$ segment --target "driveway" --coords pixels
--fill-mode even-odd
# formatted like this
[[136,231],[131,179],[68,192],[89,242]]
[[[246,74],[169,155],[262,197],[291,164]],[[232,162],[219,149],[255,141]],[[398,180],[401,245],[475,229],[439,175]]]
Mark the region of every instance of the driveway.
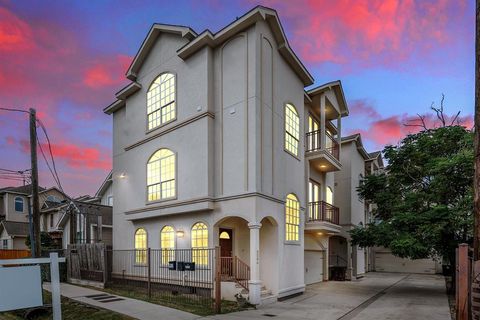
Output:
[[245,319],[266,319],[270,317],[277,319],[353,320],[420,319],[450,320],[449,306],[445,290],[445,284],[443,276],[433,275],[382,273],[368,273],[363,279],[347,282],[325,282],[308,286],[304,294],[295,298],[261,307],[257,310],[251,310],[223,315],[213,316],[212,319],[224,319],[228,320]]

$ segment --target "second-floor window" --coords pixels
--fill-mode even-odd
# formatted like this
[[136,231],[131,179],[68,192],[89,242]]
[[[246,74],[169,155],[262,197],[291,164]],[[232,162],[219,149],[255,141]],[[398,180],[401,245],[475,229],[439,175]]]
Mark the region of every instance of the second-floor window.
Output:
[[160,149],[152,155],[147,164],[147,197],[148,201],[153,201],[171,198],[175,197],[176,193],[175,172],[176,171],[175,166],[176,162],[174,153],[168,149]]
[[24,201],[22,197],[15,197],[14,202],[15,211],[18,212],[22,212],[23,214],[24,208]]
[[299,124],[299,116],[297,111],[292,104],[286,104],[285,107],[285,149],[293,155],[298,156],[299,135],[300,131]]
[[326,202],[329,204],[333,205],[333,191],[331,187],[327,186],[326,191]]
[[176,95],[175,90],[175,75],[171,73],[164,73],[156,78],[150,87],[147,93],[147,114],[148,130],[151,130],[175,119],[176,115],[176,104],[175,99]]

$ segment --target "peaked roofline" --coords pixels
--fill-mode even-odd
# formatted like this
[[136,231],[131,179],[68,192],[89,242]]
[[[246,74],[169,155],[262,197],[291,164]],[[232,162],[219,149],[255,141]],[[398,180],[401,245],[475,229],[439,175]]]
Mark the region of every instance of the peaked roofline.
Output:
[[341,80],[336,80],[321,85],[306,91],[306,92],[310,98],[311,97],[318,94],[330,89],[333,89],[339,102],[340,106],[340,112],[343,118],[349,115],[349,111],[342,85]]
[[365,161],[370,160],[371,158],[369,154],[364,147],[363,144],[362,138],[360,133],[356,133],[351,135],[347,136],[341,138],[341,142],[342,144],[346,143],[355,142],[357,148],[362,155]]
[[236,34],[260,20],[265,20],[269,25],[278,44],[278,50],[306,86],[313,84],[314,79],[291,48],[289,44],[278,16],[277,12],[273,9],[262,6],[257,6],[229,24],[216,33],[212,33],[208,28],[199,35],[189,27],[176,25],[160,24],[157,23],[153,24],[126,73],[127,78],[136,82],[138,72],[160,33],[166,33],[177,34],[187,39],[189,42],[177,51],[179,57],[185,60],[194,53],[205,46],[215,47],[221,44]]
[[137,73],[154,44],[157,37],[162,33],[178,34],[182,37],[187,39],[190,41],[197,37],[197,33],[191,28],[186,26],[154,23],[150,29],[142,44],[137,52],[128,69],[126,73],[126,77],[131,80],[135,81],[137,77]]
[[95,195],[95,198],[99,198],[101,193],[102,193],[108,188],[108,184],[112,182],[112,176],[113,170],[110,170],[109,174],[107,176],[103,182],[100,187],[97,191]]

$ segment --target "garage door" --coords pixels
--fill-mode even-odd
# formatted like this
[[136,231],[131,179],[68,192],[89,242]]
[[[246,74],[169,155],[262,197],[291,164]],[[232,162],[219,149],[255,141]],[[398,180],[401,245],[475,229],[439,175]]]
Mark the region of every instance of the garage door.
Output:
[[389,252],[380,252],[376,251],[375,254],[375,270],[383,272],[397,272],[414,273],[435,274],[436,270],[436,264],[434,260],[430,259],[421,259],[413,260],[400,258],[393,255]]
[[323,279],[323,251],[314,251],[306,250],[304,255],[305,263],[305,283],[310,284],[322,281]]

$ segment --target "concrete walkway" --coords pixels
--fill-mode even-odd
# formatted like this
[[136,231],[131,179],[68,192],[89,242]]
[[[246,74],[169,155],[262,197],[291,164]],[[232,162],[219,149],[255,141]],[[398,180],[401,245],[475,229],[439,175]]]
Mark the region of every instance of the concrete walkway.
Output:
[[[135,318],[145,320],[156,320],[160,319],[165,320],[187,320],[200,319],[201,317],[193,314],[171,308],[158,305],[139,300],[113,295],[100,291],[64,283],[61,283],[61,295],[82,303],[106,309]],[[44,288],[50,292],[50,284],[45,282]]]
[[242,319],[265,319],[270,316],[279,319],[306,319],[329,320],[374,320],[395,319],[450,320],[450,315],[443,276],[432,275],[373,273],[368,273],[365,278],[349,282],[325,282],[309,286],[303,295],[284,301],[261,307],[257,310],[252,310],[222,315],[211,316],[215,319],[235,320]]

